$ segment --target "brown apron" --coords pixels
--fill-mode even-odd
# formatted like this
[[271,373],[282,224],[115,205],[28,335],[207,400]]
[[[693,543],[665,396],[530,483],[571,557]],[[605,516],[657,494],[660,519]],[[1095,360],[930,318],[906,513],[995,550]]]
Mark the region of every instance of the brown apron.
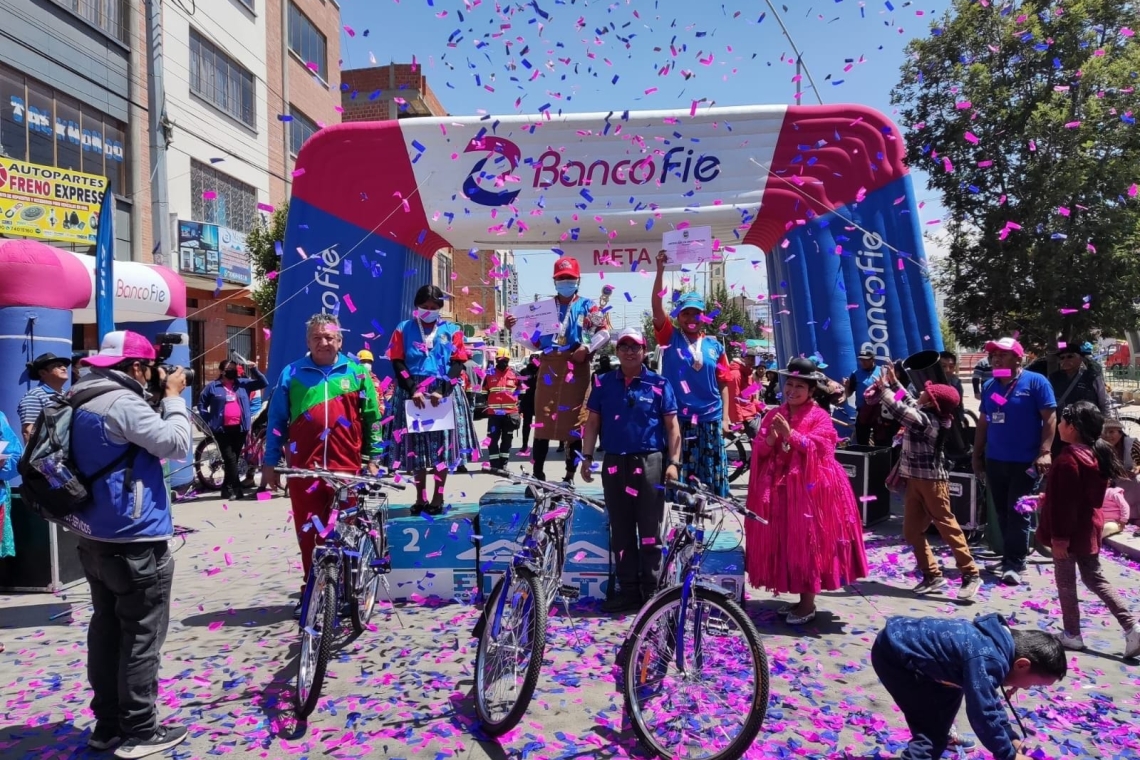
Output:
[[534,432],[536,440],[569,441],[573,438],[571,431],[580,426],[585,410],[585,403],[590,385],[590,363],[575,364],[570,361],[570,351],[560,352],[552,351],[542,355],[536,379]]

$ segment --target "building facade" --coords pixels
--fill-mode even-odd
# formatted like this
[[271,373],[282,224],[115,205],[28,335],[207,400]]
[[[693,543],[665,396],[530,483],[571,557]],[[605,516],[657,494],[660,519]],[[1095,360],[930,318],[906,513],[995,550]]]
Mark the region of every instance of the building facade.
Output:
[[191,349],[199,384],[216,376],[220,364],[234,351],[265,366],[268,332],[260,327],[262,317],[248,293],[254,281],[244,238],[289,197],[294,159],[304,141],[325,124],[339,121],[339,7],[334,0],[235,0],[211,5],[208,14],[204,5],[163,4],[166,117],[172,125],[167,164],[172,239],[171,264],[187,281]]

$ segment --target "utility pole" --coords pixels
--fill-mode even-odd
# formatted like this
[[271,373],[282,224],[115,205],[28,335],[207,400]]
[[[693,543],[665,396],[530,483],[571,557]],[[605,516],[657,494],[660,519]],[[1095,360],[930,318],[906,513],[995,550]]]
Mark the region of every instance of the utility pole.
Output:
[[145,0],[147,23],[147,45],[149,66],[148,89],[148,102],[150,141],[152,223],[157,252],[155,256],[156,264],[176,268],[172,255],[166,159],[168,140],[163,71],[164,53],[161,0]]

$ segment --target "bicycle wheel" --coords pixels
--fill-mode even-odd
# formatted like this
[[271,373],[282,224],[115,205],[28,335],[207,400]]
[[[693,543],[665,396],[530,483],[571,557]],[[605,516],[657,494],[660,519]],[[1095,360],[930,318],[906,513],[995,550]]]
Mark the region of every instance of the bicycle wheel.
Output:
[[335,634],[337,609],[336,588],[337,581],[336,566],[330,563],[317,568],[313,574],[306,592],[308,599],[307,614],[302,621],[301,634],[301,645],[296,686],[296,712],[298,719],[304,719],[313,712],[319,699],[332,649],[332,641]]
[[[1125,436],[1135,439],[1140,438],[1140,420],[1135,417],[1121,415],[1118,420],[1122,423]],[[1127,454],[1130,452],[1124,452]]]
[[[696,587],[682,609],[682,588],[674,588],[654,598],[632,634],[629,658],[623,669],[622,684],[625,706],[639,740],[653,755],[664,758],[698,758],[702,760],[734,760],[746,753],[759,731],[768,705],[769,673],[765,652],[753,623],[736,603],[715,592]],[[680,635],[683,668],[677,668],[677,640]]]
[[[512,572],[512,582],[509,589],[504,590],[504,580],[500,579],[492,591],[485,608],[486,621],[479,642],[475,664],[475,693],[476,711],[485,732],[492,736],[502,735],[517,725],[529,706],[541,669],[546,639],[547,603],[541,585],[530,571],[524,568],[515,568]],[[506,594],[497,632],[494,620],[500,597]]]
[[200,441],[195,451],[195,470],[199,488],[204,491],[213,491],[220,490],[224,482],[224,468],[220,449],[213,438],[208,437]]
[[357,571],[355,575],[354,599],[351,608],[351,620],[355,633],[362,633],[370,620],[374,611],[381,581],[381,575],[376,565],[380,558],[380,550],[377,544],[378,539],[366,532],[362,537],[360,546]]

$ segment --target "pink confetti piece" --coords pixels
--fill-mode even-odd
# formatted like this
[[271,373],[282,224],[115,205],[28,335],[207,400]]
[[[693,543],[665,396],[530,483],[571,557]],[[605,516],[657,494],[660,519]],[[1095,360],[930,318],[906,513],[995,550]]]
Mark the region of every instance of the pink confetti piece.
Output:
[[1001,395],[995,392],[991,394],[990,400],[999,406],[1004,406],[1007,402],[1005,398]]
[[218,630],[224,625],[224,621],[213,621],[207,625],[207,629],[212,632]]
[[207,190],[202,193],[202,198],[205,200],[215,200],[217,197],[217,193],[211,190]]
[[633,497],[636,497],[638,493],[637,489],[631,486],[627,486],[625,489],[626,493]]

